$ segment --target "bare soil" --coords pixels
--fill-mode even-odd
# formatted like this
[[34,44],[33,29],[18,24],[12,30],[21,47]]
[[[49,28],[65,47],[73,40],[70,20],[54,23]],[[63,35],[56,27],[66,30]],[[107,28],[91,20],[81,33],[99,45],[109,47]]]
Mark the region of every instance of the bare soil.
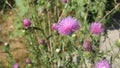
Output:
[[9,12],[3,15],[6,16],[6,18],[1,17],[3,16],[1,13],[0,16],[0,62],[1,60],[3,64],[8,65],[7,61],[8,57],[7,56],[7,52],[6,54],[3,48],[7,42],[8,43],[10,44],[10,52],[15,60],[16,60],[17,63],[20,63],[24,61],[25,62],[26,57],[27,59],[27,53],[28,53],[24,40],[26,39],[19,37],[17,37],[13,38],[11,34],[14,30],[15,28],[14,23],[16,22],[14,22],[16,18],[16,13],[15,15],[14,11],[10,10],[12,11],[10,11]]

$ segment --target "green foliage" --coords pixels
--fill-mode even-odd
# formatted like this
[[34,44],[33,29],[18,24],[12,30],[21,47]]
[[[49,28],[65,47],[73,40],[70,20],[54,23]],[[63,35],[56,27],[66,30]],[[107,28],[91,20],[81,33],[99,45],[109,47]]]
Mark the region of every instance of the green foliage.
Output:
[[[62,67],[71,68],[69,67],[76,68],[80,68],[78,67],[84,68],[82,67],[88,68],[85,60],[87,59],[91,63],[91,68],[95,65],[92,65],[99,59],[103,57],[103,52],[102,54],[99,50],[100,38],[100,36],[95,36],[90,34],[89,28],[90,24],[91,23],[95,21],[104,23],[105,21],[103,18],[105,14],[107,0],[84,0],[71,0],[67,3],[63,3],[60,1],[56,0],[55,2],[49,1],[50,0],[44,1],[38,0],[36,5],[32,1],[31,2],[27,2],[26,0],[27,5],[26,9],[25,6],[22,4],[24,3],[18,4],[20,7],[20,13],[22,13],[21,15],[31,19],[32,23],[31,27],[35,27],[40,29],[31,29],[29,28],[25,30],[25,32],[26,38],[29,44],[28,47],[30,53],[32,53],[28,56],[32,58],[33,65],[31,65],[35,68],[40,67],[45,68],[54,67],[52,68]],[[79,24],[81,25],[81,30],[79,30],[75,33],[71,35],[67,36],[62,36],[56,33],[56,31],[51,30],[53,22],[57,22],[64,17],[66,17],[67,16],[72,16],[77,18],[80,22]],[[89,55],[84,55],[85,52],[82,46],[85,39],[87,39],[88,38],[91,42],[92,40],[92,46],[94,47],[93,51],[89,52],[88,51]],[[45,45],[38,43],[40,42],[39,39],[44,39],[46,44]],[[27,12],[27,8],[28,6],[31,10]],[[60,51],[58,52],[55,50],[59,49]],[[16,2],[18,2],[17,0]],[[24,6],[24,8],[22,7]],[[90,58],[88,59],[86,58]],[[25,14],[27,15],[24,15]]]
[[24,0],[15,0],[15,3],[18,8],[19,12],[18,14],[21,18],[22,17],[28,12],[28,6],[26,1]]
[[16,19],[16,21],[14,25],[15,26],[15,30],[13,32],[13,37],[19,37],[17,36],[22,37],[24,34],[24,30],[22,30],[21,26],[22,28],[22,24],[19,19]]

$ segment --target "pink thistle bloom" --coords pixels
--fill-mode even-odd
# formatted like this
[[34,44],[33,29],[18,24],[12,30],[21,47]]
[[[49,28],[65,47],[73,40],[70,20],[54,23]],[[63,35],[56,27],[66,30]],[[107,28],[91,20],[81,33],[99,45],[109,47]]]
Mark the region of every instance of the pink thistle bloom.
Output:
[[69,1],[67,0],[62,0],[62,2],[67,3]]
[[101,60],[96,63],[94,68],[111,68],[111,67],[108,61],[104,59],[105,60]]
[[90,31],[94,34],[101,34],[102,33],[104,29],[102,28],[102,24],[98,22],[95,22],[91,24],[90,27]]
[[15,63],[12,68],[18,68],[19,67],[18,63]]
[[26,64],[31,64],[31,61],[28,57],[26,60]]
[[28,19],[24,19],[23,22],[24,27],[27,27],[25,28],[30,27],[31,23]]
[[83,47],[85,51],[91,51],[92,49],[92,45],[90,41],[88,40],[84,40]]
[[54,23],[52,26],[53,31],[54,30],[57,30],[58,28],[58,24]]
[[59,22],[58,27],[58,33],[65,35],[68,35],[74,32],[79,29],[79,25],[77,19],[71,17],[67,17],[63,19]]

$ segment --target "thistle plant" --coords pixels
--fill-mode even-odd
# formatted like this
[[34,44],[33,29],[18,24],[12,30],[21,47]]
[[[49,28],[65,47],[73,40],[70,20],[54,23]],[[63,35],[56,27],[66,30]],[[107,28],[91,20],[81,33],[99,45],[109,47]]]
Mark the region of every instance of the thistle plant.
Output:
[[[105,22],[104,19],[101,19],[104,17],[105,9],[105,3],[107,2],[106,0],[100,1],[100,2],[95,0],[95,2],[93,2],[89,0],[85,2],[84,1],[84,0],[59,0],[55,0],[54,2],[50,1],[42,1],[38,0],[36,4],[33,6],[28,0],[28,8],[31,9],[27,11],[26,14],[27,15],[22,15],[26,18],[26,17],[30,19],[28,20],[29,19],[25,19],[23,23],[25,25],[23,26],[30,27],[25,30],[25,36],[28,43],[29,54],[27,56],[31,58],[32,66],[33,68],[37,68],[39,67],[44,68],[48,67],[49,68],[61,68],[59,67],[71,68],[69,67],[75,68],[73,67],[80,68],[93,68],[95,63],[98,58],[100,59],[104,56],[103,55],[102,53],[101,56],[98,55],[100,50],[98,49],[100,45],[99,44],[100,37],[104,31],[104,27],[103,29],[104,23],[99,23],[101,22]],[[88,57],[83,54],[87,51],[90,54],[88,59],[86,58]],[[103,64],[101,62],[100,65],[96,63],[96,68],[97,68],[98,65],[99,67]],[[89,67],[87,63],[91,63],[91,66]],[[42,9],[37,11],[38,7]],[[99,7],[102,6],[101,9],[96,8]],[[96,6],[97,2],[99,2],[98,6],[97,4]],[[93,3],[93,6],[90,5]],[[94,21],[98,21],[99,22],[94,22]],[[89,62],[86,62],[87,59]],[[32,21],[32,25],[31,23],[30,21]],[[94,36],[94,34],[96,35],[98,36]],[[94,59],[93,57],[94,55]]]
[[[109,63],[105,60],[98,61],[98,63],[96,63],[97,60],[103,58],[104,53],[101,53],[99,48],[100,44],[100,37],[103,35],[104,31],[104,22],[106,22],[106,18],[110,16],[104,12],[106,12],[106,8],[105,4],[107,4],[107,0],[100,0],[102,1],[94,0],[68,0],[54,0],[54,3],[53,0],[33,0],[35,1],[25,0],[27,1],[16,0],[16,6],[20,8],[17,15],[18,17],[16,22],[19,23],[16,25],[20,25],[20,30],[24,30],[24,34],[23,35],[21,35],[25,37],[25,41],[27,44],[26,49],[28,50],[28,54],[25,62],[26,66],[25,67],[27,68],[27,65],[29,66],[29,64],[31,68],[94,68],[92,67],[99,68],[110,68],[110,66],[108,66],[112,63]],[[13,68],[17,68],[23,66],[21,65],[15,64]],[[104,66],[104,67],[101,66],[105,65]],[[22,23],[23,25],[20,24]]]

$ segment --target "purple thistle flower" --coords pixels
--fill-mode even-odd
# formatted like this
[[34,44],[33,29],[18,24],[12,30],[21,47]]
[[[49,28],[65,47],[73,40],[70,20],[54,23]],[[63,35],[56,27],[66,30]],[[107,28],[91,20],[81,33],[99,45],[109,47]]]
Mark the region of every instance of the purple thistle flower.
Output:
[[90,41],[88,40],[84,40],[83,47],[85,51],[91,51],[92,49],[92,45]]
[[63,19],[59,22],[58,27],[58,33],[65,35],[68,35],[74,32],[79,29],[79,25],[77,19],[70,17],[68,17]]
[[96,63],[94,68],[111,68],[111,67],[108,61],[104,59],[102,60],[101,60]]
[[31,23],[28,19],[24,19],[23,23],[24,27],[27,27],[25,28],[30,27]]
[[58,24],[54,23],[52,26],[53,31],[54,30],[57,30],[58,28]]
[[67,3],[69,1],[67,0],[62,0],[62,2]]
[[90,31],[94,34],[101,34],[102,33],[104,29],[102,28],[102,24],[98,22],[95,22],[91,24],[90,27]]
[[31,61],[28,57],[26,60],[26,64],[31,64]]
[[15,63],[12,68],[18,68],[19,66],[19,64],[17,63]]

